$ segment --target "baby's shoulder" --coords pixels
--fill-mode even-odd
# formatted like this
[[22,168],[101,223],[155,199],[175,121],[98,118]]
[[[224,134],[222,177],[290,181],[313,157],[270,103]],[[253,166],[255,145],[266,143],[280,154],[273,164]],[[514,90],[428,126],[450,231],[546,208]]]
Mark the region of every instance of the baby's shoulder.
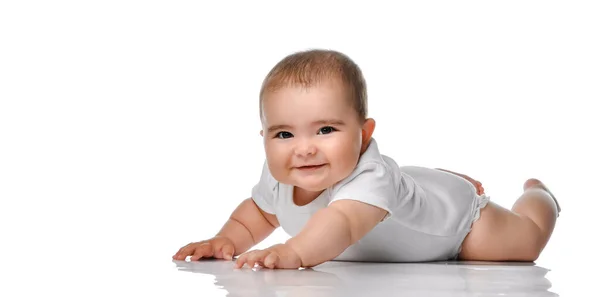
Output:
[[362,162],[358,164],[351,173],[350,175],[337,183],[332,188],[333,192],[342,188],[350,188],[358,190],[359,189],[366,191],[375,187],[391,187],[393,188],[396,183],[396,170],[387,163],[382,160],[380,161],[370,160],[367,162]]

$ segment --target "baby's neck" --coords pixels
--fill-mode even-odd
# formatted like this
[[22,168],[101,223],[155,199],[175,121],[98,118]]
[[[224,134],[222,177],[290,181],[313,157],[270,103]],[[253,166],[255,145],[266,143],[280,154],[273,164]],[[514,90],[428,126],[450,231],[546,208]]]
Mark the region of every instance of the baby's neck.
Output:
[[298,206],[303,206],[308,204],[315,200],[323,191],[310,191],[294,186],[293,195],[293,202]]

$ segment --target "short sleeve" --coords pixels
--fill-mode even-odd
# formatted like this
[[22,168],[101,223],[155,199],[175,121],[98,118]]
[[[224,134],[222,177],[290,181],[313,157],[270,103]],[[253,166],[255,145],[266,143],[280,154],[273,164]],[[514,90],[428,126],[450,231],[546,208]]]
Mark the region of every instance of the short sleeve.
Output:
[[253,200],[263,211],[271,214],[275,214],[274,203],[274,192],[277,182],[270,173],[267,162],[265,160],[263,167],[260,179],[256,185],[252,189],[251,196]]
[[383,164],[372,162],[359,165],[351,175],[334,188],[332,195],[331,203],[338,200],[349,199],[358,201],[372,205],[380,208],[386,210],[388,214],[385,219],[389,218],[398,205],[397,188],[392,172]]

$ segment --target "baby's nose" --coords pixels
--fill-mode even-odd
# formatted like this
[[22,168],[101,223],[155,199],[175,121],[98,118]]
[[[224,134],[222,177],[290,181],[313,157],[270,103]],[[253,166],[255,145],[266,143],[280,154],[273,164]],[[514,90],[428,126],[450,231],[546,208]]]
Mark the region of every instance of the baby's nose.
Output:
[[299,156],[304,156],[315,155],[317,150],[316,146],[310,143],[303,143],[296,146],[295,150],[295,154]]

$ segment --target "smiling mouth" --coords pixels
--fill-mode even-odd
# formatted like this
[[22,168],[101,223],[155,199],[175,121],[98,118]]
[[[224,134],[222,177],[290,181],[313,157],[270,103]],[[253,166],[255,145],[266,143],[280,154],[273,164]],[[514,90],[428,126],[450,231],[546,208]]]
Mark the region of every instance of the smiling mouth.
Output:
[[307,170],[307,171],[311,170],[315,170],[320,168],[326,165],[327,164],[322,164],[320,165],[314,165],[304,166],[296,167],[297,169],[302,170]]

